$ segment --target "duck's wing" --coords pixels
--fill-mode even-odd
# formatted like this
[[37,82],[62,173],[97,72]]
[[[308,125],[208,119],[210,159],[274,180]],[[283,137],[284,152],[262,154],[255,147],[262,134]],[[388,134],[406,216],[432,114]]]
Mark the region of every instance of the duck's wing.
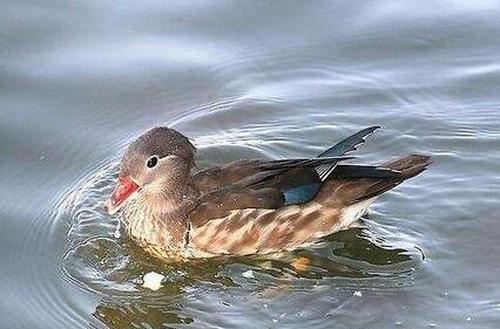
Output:
[[[278,160],[276,161],[256,160],[242,160],[234,162],[221,166],[200,171],[194,175],[193,182],[197,189],[203,194],[212,192],[224,186],[236,183],[243,179],[254,176],[260,172],[265,168],[280,166],[284,167],[288,166],[296,167],[299,161],[316,161],[313,159]],[[360,144],[364,143],[367,137],[380,127],[378,126],[373,126],[364,129],[339,142],[318,155],[316,158],[324,158],[341,157],[350,152],[355,151]],[[328,161],[321,163],[317,162],[315,169],[322,181],[324,181],[331,175],[335,168],[340,168],[335,161]],[[345,168],[342,172],[354,172],[354,168]]]
[[339,165],[340,160],[349,159],[341,156],[354,150],[365,141],[367,137],[380,127],[374,126],[364,129],[339,142],[312,159],[270,160],[242,160],[222,166],[201,171],[194,175],[193,183],[201,195],[198,206],[192,215],[196,222],[205,222],[211,218],[221,218],[231,210],[251,208],[275,209],[288,205],[305,203],[313,198],[319,190],[321,184],[331,177],[344,178],[375,177],[374,178],[390,177],[399,174],[389,169],[372,166]]
[[[200,225],[212,219],[225,217],[231,210],[252,208],[275,209],[288,205],[305,203],[312,199],[319,190],[322,182],[316,170],[317,166],[325,164],[335,165],[342,161],[350,158],[342,157],[328,157],[330,158],[297,159],[266,161],[255,162],[251,163],[252,168],[247,167],[242,170],[246,172],[247,176],[241,177],[235,181],[230,179],[231,183],[220,186],[201,195],[194,210],[190,216],[194,225]],[[249,162],[244,164],[249,167]]]

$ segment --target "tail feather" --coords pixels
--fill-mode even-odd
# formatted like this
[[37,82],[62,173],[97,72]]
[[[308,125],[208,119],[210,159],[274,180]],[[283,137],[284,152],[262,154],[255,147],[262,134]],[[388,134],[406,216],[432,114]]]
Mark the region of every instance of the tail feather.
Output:
[[426,170],[429,165],[432,164],[432,160],[430,156],[424,155],[414,154],[386,163],[381,166],[394,170],[400,171],[401,175],[404,179],[408,179],[417,175],[423,171]]
[[382,165],[383,167],[400,172],[396,177],[381,179],[375,179],[377,180],[370,179],[364,184],[365,188],[362,194],[356,197],[356,202],[357,202],[375,197],[395,187],[405,181],[417,175],[426,170],[428,166],[432,163],[431,157],[423,155],[414,154],[389,162]]
[[[329,204],[333,207],[347,207],[365,200],[371,199],[397,186],[406,180],[415,176],[424,171],[432,162],[429,156],[413,154],[375,167],[375,170],[369,166],[351,166],[356,171],[351,175],[348,171],[350,167],[346,166],[341,169],[345,171],[345,175],[339,177],[334,175],[323,184],[318,195],[317,199],[320,203]],[[381,168],[386,168],[387,171],[381,171]]]

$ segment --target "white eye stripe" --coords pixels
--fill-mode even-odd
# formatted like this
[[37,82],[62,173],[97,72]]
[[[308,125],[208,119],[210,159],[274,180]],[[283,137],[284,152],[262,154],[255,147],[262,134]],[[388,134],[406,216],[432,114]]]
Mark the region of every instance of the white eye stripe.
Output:
[[146,162],[146,167],[150,168],[151,169],[157,166],[157,164],[161,161],[173,159],[178,158],[178,156],[176,155],[172,155],[172,154],[160,158],[158,155],[154,155],[149,158],[148,159]]

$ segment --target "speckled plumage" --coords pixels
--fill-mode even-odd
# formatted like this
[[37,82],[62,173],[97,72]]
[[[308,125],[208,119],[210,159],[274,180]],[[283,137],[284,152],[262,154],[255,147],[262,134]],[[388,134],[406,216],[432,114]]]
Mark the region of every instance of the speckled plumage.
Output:
[[[336,158],[352,150],[378,127],[369,127],[330,148],[317,158],[282,160],[244,160],[193,173],[194,155],[195,149],[186,137],[169,128],[161,127],[148,131],[131,144],[125,153],[120,173],[120,181],[126,181],[132,190],[126,193],[115,191],[108,204],[108,211],[126,205],[121,217],[128,233],[144,250],[157,257],[167,261],[224,255],[239,255],[264,254],[294,249],[314,242],[324,236],[346,228],[360,217],[375,197],[423,171],[431,163],[428,156],[412,155],[379,166],[339,165],[345,158]],[[155,156],[155,161],[147,161]]]

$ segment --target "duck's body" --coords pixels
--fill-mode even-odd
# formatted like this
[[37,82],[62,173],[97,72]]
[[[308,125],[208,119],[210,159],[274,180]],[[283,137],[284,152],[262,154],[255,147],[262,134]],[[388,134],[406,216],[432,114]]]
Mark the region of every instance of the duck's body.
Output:
[[194,172],[193,167],[194,148],[186,138],[172,129],[161,127],[150,130],[130,145],[123,159],[119,183],[107,205],[109,213],[113,213],[126,203],[122,218],[129,235],[149,253],[167,261],[230,255],[265,254],[294,249],[311,243],[322,237],[348,227],[362,215],[377,196],[423,171],[430,163],[430,157],[413,155],[379,166],[340,165],[346,159],[343,155],[353,149],[378,127],[367,128],[330,148],[316,158],[267,161],[263,160],[240,161],[216,168]]

